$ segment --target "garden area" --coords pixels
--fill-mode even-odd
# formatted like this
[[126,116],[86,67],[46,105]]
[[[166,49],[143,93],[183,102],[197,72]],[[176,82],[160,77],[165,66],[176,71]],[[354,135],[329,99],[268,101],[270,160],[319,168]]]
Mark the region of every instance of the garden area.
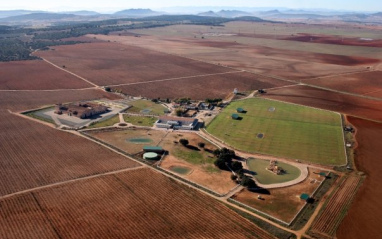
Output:
[[131,107],[127,110],[127,113],[146,114],[149,115],[162,115],[166,114],[163,112],[168,109],[162,105],[162,104],[150,101],[151,100],[138,99],[140,100],[137,100],[129,102],[129,105],[133,106]]

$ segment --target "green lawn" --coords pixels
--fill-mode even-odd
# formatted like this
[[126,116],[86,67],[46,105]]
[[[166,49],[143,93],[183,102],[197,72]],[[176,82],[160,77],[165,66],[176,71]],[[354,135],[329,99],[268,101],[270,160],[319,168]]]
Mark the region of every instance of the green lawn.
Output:
[[126,111],[129,113],[149,114],[158,115],[164,115],[164,110],[168,109],[163,106],[163,105],[152,102],[153,101],[146,100],[140,99],[142,100],[138,100],[130,102],[128,103],[133,106]]
[[178,146],[174,148],[173,152],[172,152],[174,156],[178,158],[186,161],[193,164],[212,164],[215,160],[215,158],[211,158],[207,156],[210,155],[210,154],[203,150],[200,150],[190,149],[184,146],[180,145],[178,145]]
[[115,124],[120,122],[119,120],[119,116],[118,114],[108,119],[101,121],[95,123],[90,125],[88,128],[96,128],[112,126]]
[[130,123],[134,125],[141,126],[150,126],[150,127],[154,125],[154,123],[159,119],[155,117],[145,116],[137,116],[123,115],[125,122]]
[[[266,154],[294,159],[326,165],[341,165],[346,163],[346,159],[343,142],[343,134],[340,115],[332,112],[265,99],[252,98],[246,100],[233,102],[207,126],[207,131],[237,149],[249,152]],[[231,115],[240,107],[247,111],[246,113],[237,113],[243,118],[240,120],[232,120]],[[260,133],[265,135],[262,139],[256,137]],[[270,108],[276,108],[272,112]]]
[[259,183],[264,184],[271,184],[287,182],[295,179],[299,177],[301,173],[301,172],[298,168],[286,163],[278,162],[277,165],[283,168],[286,172],[285,174],[277,175],[265,169],[269,166],[269,160],[255,159],[251,158],[253,159],[248,159],[247,163],[248,165],[249,170],[253,171],[255,173],[254,177],[258,180]]

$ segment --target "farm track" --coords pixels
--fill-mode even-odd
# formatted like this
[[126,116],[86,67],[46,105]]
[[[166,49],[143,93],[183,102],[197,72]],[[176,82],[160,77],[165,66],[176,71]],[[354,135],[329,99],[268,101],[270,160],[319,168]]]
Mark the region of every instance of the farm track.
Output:
[[93,86],[98,88],[99,86],[88,80],[68,70],[64,69],[63,68],[58,66],[52,62],[51,62],[44,58],[42,58],[44,61],[55,67],[72,75],[75,76],[80,79],[88,83],[89,84],[93,85]]
[[173,81],[177,80],[194,78],[201,77],[213,76],[220,75],[232,74],[236,73],[245,72],[242,70],[238,70],[236,71],[232,71],[220,73],[207,74],[190,76],[180,77],[173,78],[163,79],[148,81],[136,82],[120,84],[112,85],[107,85],[110,87],[124,86],[135,85],[153,83],[169,81]]
[[338,189],[331,198],[330,198],[322,212],[316,219],[312,226],[311,230],[312,234],[318,234],[323,237],[328,238],[332,238],[336,232],[337,228],[345,215],[346,211],[350,204],[357,190],[356,189],[360,182],[362,178],[354,176],[348,176],[338,187]]

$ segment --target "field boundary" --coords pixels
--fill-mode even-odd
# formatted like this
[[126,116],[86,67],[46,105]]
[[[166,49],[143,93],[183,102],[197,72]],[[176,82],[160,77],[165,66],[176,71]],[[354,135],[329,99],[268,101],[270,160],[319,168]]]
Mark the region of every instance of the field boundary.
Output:
[[192,78],[203,77],[219,75],[231,74],[245,72],[242,70],[237,70],[235,71],[231,71],[220,73],[206,74],[200,75],[188,76],[172,78],[155,80],[147,81],[136,82],[126,83],[121,84],[107,85],[109,87],[115,87],[122,86],[135,85],[153,83],[159,82],[172,81],[179,80]]
[[232,198],[228,198],[227,201],[237,205],[254,213],[255,213],[260,216],[275,222],[279,224],[281,224],[281,226],[288,226],[291,224],[276,218],[266,213],[252,207],[247,205],[247,204],[242,203]]

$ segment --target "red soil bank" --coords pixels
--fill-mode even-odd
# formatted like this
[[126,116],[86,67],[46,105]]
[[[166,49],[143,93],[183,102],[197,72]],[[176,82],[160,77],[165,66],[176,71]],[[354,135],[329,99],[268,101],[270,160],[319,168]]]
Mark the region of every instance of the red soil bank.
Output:
[[365,172],[367,176],[363,184],[358,192],[350,210],[337,231],[337,237],[340,239],[376,238],[381,238],[382,210],[382,185],[381,177],[382,165],[381,161],[382,149],[381,145],[382,139],[382,124],[352,117],[348,117],[349,122],[357,128],[356,138],[358,142],[358,146],[355,151],[356,157],[356,165],[358,170]]

